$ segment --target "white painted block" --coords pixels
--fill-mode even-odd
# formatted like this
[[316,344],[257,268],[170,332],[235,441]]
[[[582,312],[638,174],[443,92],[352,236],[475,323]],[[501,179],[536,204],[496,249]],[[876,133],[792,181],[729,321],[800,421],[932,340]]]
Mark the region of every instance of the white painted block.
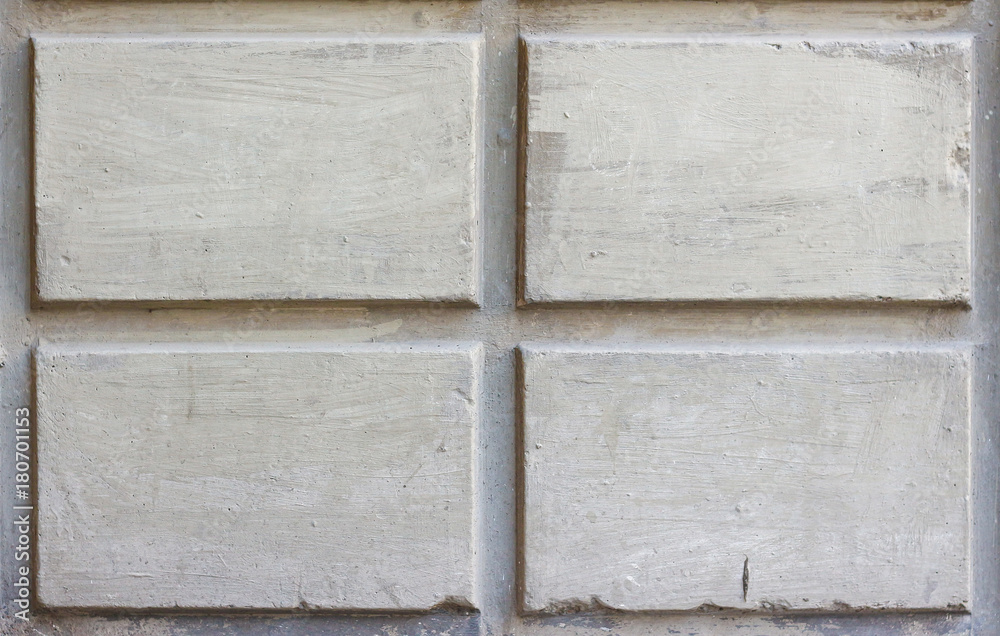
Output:
[[804,41],[792,39],[591,39],[575,36],[538,36],[525,41],[527,133],[525,200],[525,302],[752,300],[866,301],[888,299],[967,303],[970,299],[970,202],[971,40]]
[[195,36],[35,37],[36,260],[38,296],[42,301],[278,299],[477,301],[477,181],[479,36],[344,39],[326,36]]
[[425,610],[441,603],[473,604],[473,458],[481,361],[479,345],[346,346],[306,348],[233,348],[51,345],[37,353],[38,551],[37,597],[47,606],[125,608],[282,608]]
[[763,610],[961,609],[970,603],[969,493],[969,355],[953,350],[771,351],[578,350],[537,345],[522,348],[524,404],[524,608],[532,612],[605,607],[627,610],[689,610],[703,605]]

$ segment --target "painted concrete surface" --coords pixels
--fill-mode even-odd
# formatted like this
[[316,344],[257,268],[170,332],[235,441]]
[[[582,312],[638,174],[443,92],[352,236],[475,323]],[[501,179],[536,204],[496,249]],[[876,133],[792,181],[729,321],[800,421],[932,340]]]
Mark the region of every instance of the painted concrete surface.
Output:
[[117,608],[261,608],[426,610],[437,605],[473,606],[473,463],[481,358],[478,345],[286,348],[44,347],[37,355],[39,522],[38,600],[49,606]]
[[476,301],[478,286],[479,41],[474,35],[428,38],[228,37],[190,35],[163,37],[38,36],[34,37],[36,257],[38,295],[43,301],[117,300],[302,299]]
[[906,300],[965,302],[970,300],[970,194],[971,40],[958,38],[863,40],[705,37],[658,39],[643,36],[611,38],[544,34],[527,37],[524,43],[526,142],[524,299],[528,302],[686,300]]
[[844,611],[854,609],[962,609],[970,602],[969,505],[969,355],[949,350],[796,351],[678,351],[647,349],[593,350],[531,345],[522,347],[524,407],[524,607],[529,610],[692,610],[702,607]]
[[[94,0],[0,0],[0,106],[3,116],[0,183],[0,415],[12,422],[16,408],[33,405],[32,353],[40,341],[68,347],[94,342],[218,349],[220,341],[242,347],[378,344],[400,346],[418,342],[455,340],[484,342],[484,365],[480,395],[483,425],[473,452],[476,469],[474,584],[478,613],[378,614],[312,610],[235,611],[103,610],[38,612],[27,626],[2,615],[11,609],[14,532],[9,505],[0,506],[0,588],[0,633],[59,636],[156,636],[279,633],[297,636],[320,633],[347,635],[443,633],[516,634],[522,636],[649,636],[673,633],[705,635],[940,636],[997,634],[1000,627],[1000,555],[995,511],[1000,510],[997,317],[1000,313],[1000,225],[993,211],[998,173],[996,58],[1000,6],[989,0],[962,2],[890,2],[863,0],[704,3],[693,0],[609,2],[562,0],[456,2],[376,0],[189,2]],[[517,307],[518,187],[518,34],[551,38],[553,33],[598,38],[645,35],[658,40],[675,33],[678,39],[760,36],[798,41],[960,40],[975,36],[971,179],[972,252],[971,307],[898,303],[581,303],[569,308],[543,304]],[[683,349],[728,348],[952,348],[967,345],[972,350],[971,453],[972,571],[971,602],[964,611],[811,612],[762,607],[751,611],[704,608],[697,612],[592,611],[543,616],[522,616],[515,572],[521,560],[516,541],[516,376],[513,350],[523,341],[619,348],[678,346]],[[131,303],[33,303],[33,250],[32,37],[48,34],[133,37],[138,33],[170,37],[261,38],[315,36],[354,40],[370,37],[434,40],[447,33],[481,37],[482,94],[481,251],[484,269],[478,307],[388,303],[285,303],[269,300],[138,307]],[[13,501],[13,464],[0,460],[0,497]],[[13,456],[13,437],[0,435],[0,454]]]

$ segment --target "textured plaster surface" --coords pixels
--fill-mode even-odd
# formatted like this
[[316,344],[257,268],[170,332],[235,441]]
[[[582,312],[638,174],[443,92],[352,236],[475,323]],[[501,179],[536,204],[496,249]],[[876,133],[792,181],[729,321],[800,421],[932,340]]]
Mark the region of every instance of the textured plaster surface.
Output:
[[[521,634],[530,636],[702,634],[935,635],[1000,633],[1000,534],[998,528],[997,342],[1000,310],[997,205],[997,86],[996,7],[993,3],[841,1],[833,2],[560,2],[489,0],[483,2],[291,1],[155,2],[3,0],[0,70],[2,216],[0,220],[0,336],[0,416],[13,422],[15,408],[33,404],[31,352],[41,340],[62,346],[82,342],[192,346],[361,343],[408,343],[430,340],[481,341],[484,349],[480,443],[475,447],[478,502],[474,520],[480,548],[475,555],[477,615],[455,612],[361,617],[332,613],[204,616],[158,611],[156,616],[127,616],[108,611],[95,617],[49,610],[26,625],[4,618],[0,632],[15,634],[131,635],[256,634]],[[595,36],[646,34],[783,35],[795,40],[953,37],[972,34],[974,59],[971,152],[972,269],[969,308],[933,307],[886,303],[689,303],[656,305],[597,303],[573,307],[517,308],[518,170],[518,37],[555,33]],[[221,302],[199,307],[72,303],[42,307],[32,301],[32,145],[29,116],[32,91],[30,37],[45,34],[190,34],[324,34],[328,36],[482,34],[483,83],[482,268],[480,309],[433,304],[334,306],[325,303]],[[707,346],[898,347],[967,346],[971,352],[972,595],[967,612],[808,613],[703,609],[693,613],[592,611],[585,613],[526,618],[519,615],[517,513],[515,347],[525,341],[551,345],[580,344],[615,347],[672,343],[697,348]],[[13,599],[13,519],[8,505],[0,506],[2,598]],[[13,465],[0,461],[0,497],[5,504],[13,498]],[[12,456],[14,440],[10,431],[0,438],[0,454]]]
[[472,607],[473,508],[472,451],[478,416],[480,348],[448,345],[416,347],[361,345],[305,348],[61,347],[42,347],[37,356],[39,552],[38,597],[47,606],[147,608],[274,608],[423,610],[442,604]]
[[525,433],[524,605],[528,609],[549,611],[580,606],[629,610],[688,610],[703,606],[840,611],[852,608],[962,609],[969,601],[969,356],[956,350],[786,350],[621,348],[616,350],[522,346]]
[[867,41],[773,38],[597,38],[564,34],[527,38],[523,60],[526,70],[525,298],[526,302],[768,299],[969,301],[970,288],[969,139],[971,95],[971,41],[967,39],[921,40],[887,38]]
[[353,38],[184,36],[112,37],[40,36],[33,39],[37,294],[44,301],[117,300],[326,299],[475,301],[477,295],[479,42],[474,36]]

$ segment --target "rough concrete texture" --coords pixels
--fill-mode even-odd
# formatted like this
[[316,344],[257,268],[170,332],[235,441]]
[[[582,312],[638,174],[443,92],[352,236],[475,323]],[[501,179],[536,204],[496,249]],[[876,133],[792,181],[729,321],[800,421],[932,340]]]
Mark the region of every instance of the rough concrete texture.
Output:
[[479,39],[471,35],[430,38],[216,37],[204,36],[38,37],[34,39],[35,106],[36,266],[40,300],[365,299],[475,301],[479,285],[478,244]]
[[38,598],[47,606],[122,608],[280,608],[424,610],[439,605],[473,606],[473,460],[482,356],[479,346],[262,347],[217,349],[201,347],[43,347],[37,354],[39,525]]
[[524,408],[524,607],[529,610],[692,610],[701,606],[838,611],[853,609],[962,609],[970,600],[969,507],[969,354],[952,350],[779,351],[580,350],[572,347],[522,346]]
[[790,38],[595,38],[539,35],[527,38],[521,62],[526,65],[525,301],[532,302],[615,300],[861,300],[884,299],[966,302],[970,299],[970,196],[971,40],[966,38],[862,41]]
[[[478,613],[385,614],[374,617],[339,611],[203,612],[92,610],[36,610],[27,625],[1,615],[12,610],[15,533],[11,508],[14,492],[13,434],[0,435],[0,634],[60,636],[383,635],[466,634],[532,636],[939,636],[1000,635],[1000,417],[1000,346],[1000,224],[996,209],[1000,146],[997,36],[1000,4],[992,0],[945,1],[809,0],[706,2],[699,0],[482,0],[322,0],[0,0],[0,195],[0,418],[12,423],[16,409],[34,404],[32,351],[41,339],[61,346],[92,342],[218,350],[220,341],[237,347],[386,345],[453,340],[484,343],[480,435],[474,449],[476,480],[474,583]],[[637,37],[691,39],[748,38],[849,42],[959,40],[974,35],[971,207],[973,234],[971,306],[909,303],[580,303],[571,307],[542,304],[517,307],[518,187],[518,36]],[[696,612],[595,611],[546,616],[522,616],[515,572],[521,560],[516,541],[516,381],[514,350],[521,341],[620,348],[674,346],[693,351],[714,347],[758,350],[893,347],[923,349],[968,346],[972,351],[972,601],[965,611],[818,612],[760,608],[751,611],[704,608]],[[31,37],[49,34],[78,37],[155,35],[159,38],[274,39],[436,39],[462,33],[481,38],[482,95],[481,251],[484,269],[478,307],[413,303],[288,303],[268,301],[210,302],[192,306],[125,303],[33,303],[33,145]]]

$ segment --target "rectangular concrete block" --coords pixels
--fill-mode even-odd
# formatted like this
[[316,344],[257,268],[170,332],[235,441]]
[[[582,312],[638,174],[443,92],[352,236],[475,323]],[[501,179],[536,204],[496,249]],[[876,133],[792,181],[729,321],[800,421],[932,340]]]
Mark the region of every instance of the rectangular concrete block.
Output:
[[391,37],[199,36],[40,36],[34,38],[35,115],[36,287],[41,301],[153,301],[251,299],[477,301],[478,286],[478,90],[480,75],[478,36]]
[[46,606],[93,608],[205,608],[426,610],[440,604],[473,606],[473,457],[477,423],[481,353],[478,344],[270,347],[47,345],[37,351],[38,561],[37,595]]
[[866,41],[732,38],[666,39],[624,37],[611,39],[566,36],[531,36],[523,43],[522,62],[526,67],[525,229],[524,300],[530,302],[751,300],[816,301],[899,300],[960,303],[970,302],[970,201],[971,40],[960,36],[948,39]]
[[664,347],[609,350],[530,345],[522,347],[524,449],[523,606],[528,611],[565,611],[609,607],[622,610],[689,610],[703,606],[761,610],[962,609],[970,602],[969,354],[961,350],[676,350]]

